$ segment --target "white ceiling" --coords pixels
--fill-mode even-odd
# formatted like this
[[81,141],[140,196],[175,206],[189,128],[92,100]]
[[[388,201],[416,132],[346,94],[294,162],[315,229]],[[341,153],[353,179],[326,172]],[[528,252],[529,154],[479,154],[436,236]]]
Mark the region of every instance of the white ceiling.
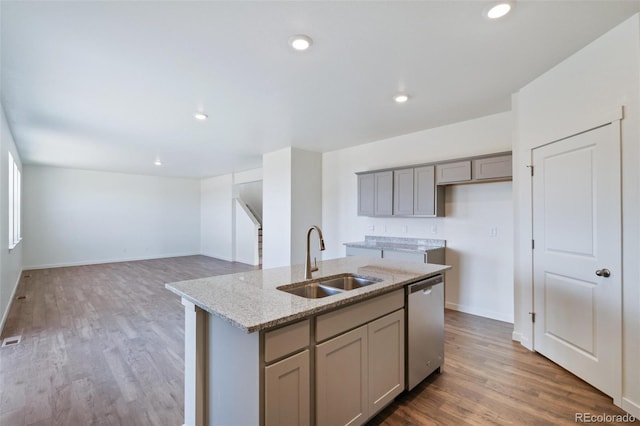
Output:
[[[1,36],[1,99],[23,163],[181,177],[204,177],[261,167],[261,154],[289,146],[325,152],[507,110],[513,92],[639,10],[640,1],[519,1],[508,17],[492,22],[481,15],[490,1],[475,1],[201,2],[174,1],[110,2],[0,1]],[[289,36],[299,33],[309,34],[315,42],[307,52],[293,52],[287,44]],[[412,99],[406,104],[396,105],[391,98],[398,91],[407,91]],[[206,112],[210,119],[201,123],[192,117],[196,109]],[[157,157],[165,163],[161,168],[152,164]]]

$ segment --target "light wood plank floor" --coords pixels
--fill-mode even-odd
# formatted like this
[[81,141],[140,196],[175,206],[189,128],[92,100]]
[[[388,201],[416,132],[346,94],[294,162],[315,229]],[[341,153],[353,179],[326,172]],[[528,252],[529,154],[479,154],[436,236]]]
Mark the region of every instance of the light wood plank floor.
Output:
[[[165,282],[245,271],[252,267],[199,256],[31,271],[24,272],[16,296],[26,295],[27,299],[14,301],[2,337],[21,334],[24,340],[19,345],[0,349],[0,426],[40,425],[181,425],[183,420],[183,365],[184,313],[179,298],[164,288]],[[446,311],[446,363],[442,374],[434,376],[409,393],[405,393],[373,420],[371,425],[405,425],[574,424],[574,412],[622,414],[609,398],[541,356],[530,352],[510,340],[512,325],[451,311]]]

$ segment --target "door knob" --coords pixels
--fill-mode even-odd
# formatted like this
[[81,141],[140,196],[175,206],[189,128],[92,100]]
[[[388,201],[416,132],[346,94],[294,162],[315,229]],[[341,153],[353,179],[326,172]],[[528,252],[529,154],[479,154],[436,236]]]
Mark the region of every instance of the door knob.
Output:
[[601,276],[606,278],[610,276],[611,274],[611,273],[608,269],[604,268],[606,269],[600,269],[595,272],[595,273],[597,276]]

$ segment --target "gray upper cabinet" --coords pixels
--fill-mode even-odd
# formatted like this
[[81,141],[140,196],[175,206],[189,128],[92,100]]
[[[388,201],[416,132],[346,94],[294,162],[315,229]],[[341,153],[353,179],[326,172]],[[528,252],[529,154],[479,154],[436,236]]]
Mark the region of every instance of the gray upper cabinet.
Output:
[[427,217],[444,216],[444,188],[435,186],[435,165],[416,167],[414,170],[414,186],[413,203],[414,201],[413,212],[414,216],[423,216]]
[[466,160],[457,162],[438,164],[436,166],[436,182],[438,185],[452,183],[470,181],[471,179],[471,160]]
[[374,200],[374,216],[391,216],[393,213],[393,171],[387,171],[385,172],[379,172],[374,174],[375,185]]
[[396,216],[410,216],[414,214],[414,171],[413,167],[408,169],[394,170],[393,175],[394,192],[393,215]]
[[480,158],[472,160],[473,179],[476,180],[499,179],[506,179],[512,177],[512,155],[505,155],[492,157]]
[[358,216],[374,216],[375,184],[374,173],[368,174],[358,174]]
[[512,157],[510,152],[490,154],[434,164],[419,165],[401,168],[357,173],[358,181],[358,216],[436,217],[444,216],[444,197],[446,185],[510,180],[512,176]]

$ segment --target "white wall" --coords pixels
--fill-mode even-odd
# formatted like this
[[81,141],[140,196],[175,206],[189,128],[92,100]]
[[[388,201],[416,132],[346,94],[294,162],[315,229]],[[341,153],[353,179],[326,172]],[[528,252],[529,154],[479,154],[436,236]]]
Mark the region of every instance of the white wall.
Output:
[[621,123],[622,151],[623,247],[623,408],[640,418],[640,319],[640,218],[640,127],[640,17],[636,15],[612,30],[526,86],[514,98],[514,109],[516,120],[516,137],[514,143],[515,165],[518,172],[514,179],[515,225],[515,281],[516,287],[514,337],[530,348],[532,344],[532,328],[528,313],[532,309],[531,256],[531,195],[530,178],[526,170],[532,148],[585,129],[585,122],[600,124],[610,110],[624,105],[624,118]]
[[[306,239],[308,229],[313,225],[322,226],[322,154],[293,148],[292,155],[292,185],[291,246],[290,264],[304,264],[306,260]],[[322,253],[319,249],[318,236],[314,230],[310,240],[310,253],[312,263],[315,256],[319,262],[322,258]]]
[[264,269],[290,265],[291,241],[291,166],[291,147],[263,155],[263,265]]
[[22,168],[20,157],[16,149],[15,143],[7,122],[2,104],[0,103],[0,222],[0,333],[2,332],[8,313],[10,305],[17,287],[22,271],[23,242],[19,243],[14,249],[8,250],[9,229],[8,228],[8,188],[6,184],[8,173],[8,157],[7,153],[10,151],[14,159],[20,168]]
[[[435,238],[447,240],[447,264],[453,265],[453,270],[447,273],[447,303],[449,307],[506,321],[513,321],[512,241],[512,186],[510,182],[481,184],[451,187],[446,190],[446,216],[442,218],[370,218],[357,216],[357,181],[355,172],[438,161],[461,157],[511,150],[512,130],[512,115],[507,112],[438,128],[418,132],[323,154],[323,229],[327,248],[324,259],[345,256],[344,242],[362,241],[365,235]],[[491,227],[497,227],[497,237],[488,237]]]
[[37,166],[25,166],[23,173],[23,207],[24,265],[25,269],[187,255],[199,254],[200,195],[198,180],[168,178]]
[[[269,268],[304,263],[306,251],[306,233],[311,224],[320,226],[322,219],[322,154],[290,147],[263,155],[263,268]],[[317,237],[313,236],[315,246],[311,255],[321,259]]]
[[200,195],[201,199],[200,252],[207,256],[229,261],[233,261],[234,251],[233,231],[234,225],[232,200],[233,174],[225,175],[202,180]]

